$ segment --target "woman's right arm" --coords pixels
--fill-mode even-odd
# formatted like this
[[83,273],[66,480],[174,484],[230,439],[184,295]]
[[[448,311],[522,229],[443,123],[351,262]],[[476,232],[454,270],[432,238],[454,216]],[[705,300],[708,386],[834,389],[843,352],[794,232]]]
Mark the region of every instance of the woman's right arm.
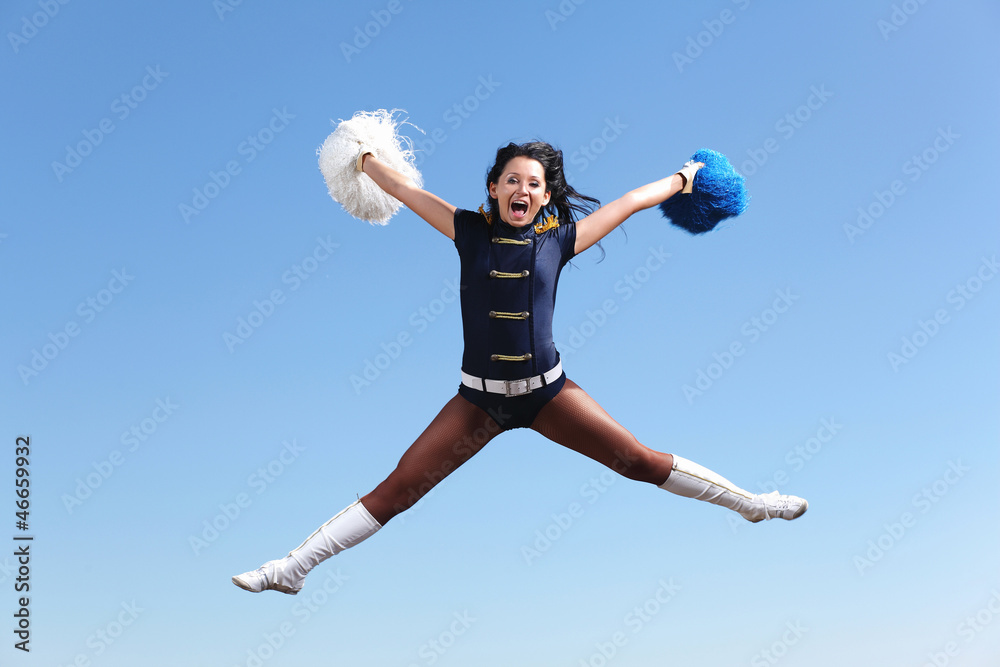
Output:
[[446,202],[437,196],[416,186],[413,182],[379,160],[373,154],[365,154],[362,159],[362,171],[366,174],[384,191],[397,199],[436,229],[453,241],[455,237],[454,218],[456,207]]

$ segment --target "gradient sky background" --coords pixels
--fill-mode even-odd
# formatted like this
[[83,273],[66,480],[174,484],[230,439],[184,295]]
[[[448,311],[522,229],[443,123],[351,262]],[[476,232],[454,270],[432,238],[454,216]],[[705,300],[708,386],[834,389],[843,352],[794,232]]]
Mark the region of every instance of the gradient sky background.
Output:
[[[67,3],[18,0],[0,10],[5,37],[0,272],[3,305],[2,432],[0,599],[3,664],[66,665],[683,665],[996,665],[1000,651],[998,506],[998,214],[982,199],[997,192],[999,9],[991,2],[698,3],[514,2],[454,5],[407,0],[343,3]],[[724,510],[621,479],[526,430],[506,434],[368,542],[321,566],[298,597],[243,593],[229,578],[289,551],[322,522],[378,483],[457,388],[461,348],[460,308],[450,299],[459,264],[452,244],[406,209],[381,229],[350,218],[327,196],[315,152],[339,118],[376,108],[402,108],[422,130],[420,166],[427,188],[459,207],[475,208],[485,199],[483,177],[498,145],[540,137],[563,148],[574,187],[605,202],[676,170],[700,146],[723,151],[746,175],[753,199],[747,214],[705,237],[690,237],[647,210],[594,248],[563,273],[554,331],[568,374],[647,445],[694,459],[756,492],[774,483],[811,501],[802,521],[752,525]],[[14,438],[31,436],[31,654],[14,650]],[[243,343],[226,345],[242,317],[260,323]],[[383,366],[368,386],[351,383],[369,363]]]

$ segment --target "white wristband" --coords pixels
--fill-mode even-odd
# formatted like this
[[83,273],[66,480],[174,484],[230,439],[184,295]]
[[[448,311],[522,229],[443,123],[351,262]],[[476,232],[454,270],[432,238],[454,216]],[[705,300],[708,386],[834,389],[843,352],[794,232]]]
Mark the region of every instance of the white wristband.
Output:
[[684,194],[690,194],[693,189],[693,183],[696,172],[701,168],[701,164],[692,160],[691,160],[683,165],[682,169],[675,173],[682,175],[681,176],[685,179],[685,183],[681,191]]
[[355,167],[356,166],[356,171],[363,172],[363,159],[365,155],[374,155],[373,151],[367,147],[362,144],[359,149],[359,153],[356,159]]

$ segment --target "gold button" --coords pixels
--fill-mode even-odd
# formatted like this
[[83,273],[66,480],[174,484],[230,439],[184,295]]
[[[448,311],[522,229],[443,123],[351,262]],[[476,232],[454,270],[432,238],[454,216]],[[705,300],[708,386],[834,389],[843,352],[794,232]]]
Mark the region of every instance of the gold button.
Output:
[[489,313],[489,317],[492,318],[496,318],[496,311],[490,311]]
[[489,274],[490,277],[492,278],[496,277],[497,273],[497,271],[495,270],[491,270]]

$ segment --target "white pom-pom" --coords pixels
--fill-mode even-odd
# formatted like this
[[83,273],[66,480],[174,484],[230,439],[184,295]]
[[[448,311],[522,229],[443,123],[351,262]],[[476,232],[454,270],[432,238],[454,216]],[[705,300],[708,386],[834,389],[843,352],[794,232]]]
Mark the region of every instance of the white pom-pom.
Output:
[[379,160],[413,181],[418,187],[422,187],[422,178],[414,163],[415,158],[410,140],[398,134],[397,128],[407,121],[396,117],[398,110],[389,111],[382,109],[371,112],[359,111],[350,120],[342,120],[326,140],[318,152],[320,169],[323,175],[330,195],[350,215],[373,224],[385,225],[402,205],[400,201],[383,191],[370,177],[356,169],[356,159],[362,145],[372,152]]

